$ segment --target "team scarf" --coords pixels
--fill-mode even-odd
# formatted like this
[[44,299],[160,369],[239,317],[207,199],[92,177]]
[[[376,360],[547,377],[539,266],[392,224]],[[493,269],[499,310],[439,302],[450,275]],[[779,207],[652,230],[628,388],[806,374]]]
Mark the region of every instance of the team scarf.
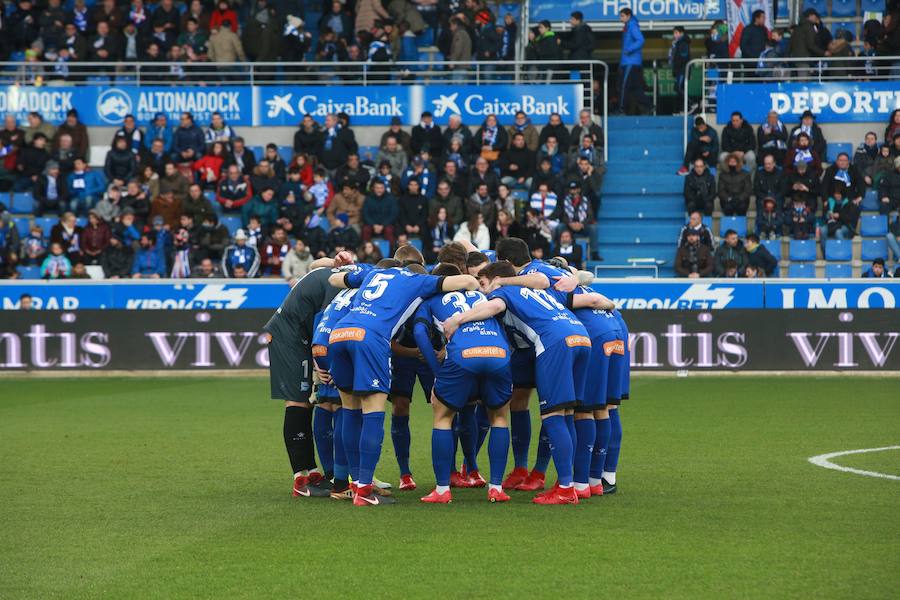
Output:
[[330,151],[333,149],[333,145],[336,138],[341,127],[339,123],[333,127],[326,129],[326,138],[324,142],[324,149]]
[[807,149],[801,149],[797,148],[794,158],[794,165],[800,162],[811,163],[813,162],[813,158],[811,150]]
[[451,237],[449,231],[449,227],[447,221],[439,221],[431,230],[432,246],[439,248],[443,247],[451,241]]
[[848,170],[844,169],[838,169],[835,173],[834,179],[843,182],[847,187],[851,187],[851,179]]
[[173,267],[171,275],[172,278],[189,278],[191,274],[191,270],[189,262],[190,249],[189,245],[184,247],[177,249],[174,256]]
[[513,126],[518,133],[523,133],[525,129],[527,129],[532,123],[530,118],[526,117],[525,122],[521,124],[515,123],[514,122]]
[[588,214],[588,203],[584,201],[584,197],[580,195],[577,198],[569,194],[564,201],[564,209],[569,222],[586,222]]
[[496,126],[492,127],[485,126],[483,129],[482,139],[483,145],[489,146],[493,147],[495,143],[498,131]]
[[594,157],[594,150],[593,146],[587,148],[583,147],[579,149],[579,156],[585,158],[590,162],[593,163]]

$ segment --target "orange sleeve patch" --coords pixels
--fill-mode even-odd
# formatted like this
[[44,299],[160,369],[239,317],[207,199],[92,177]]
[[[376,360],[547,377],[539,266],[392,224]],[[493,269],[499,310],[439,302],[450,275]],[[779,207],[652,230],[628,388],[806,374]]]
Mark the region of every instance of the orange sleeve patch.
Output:
[[346,328],[342,328],[333,330],[329,338],[329,343],[332,343],[344,341],[363,341],[365,337],[366,333],[365,329],[353,327]]
[[580,346],[585,347],[591,347],[591,342],[589,338],[585,336],[577,335],[573,335],[565,338],[567,346],[572,347],[576,347]]
[[604,352],[606,356],[610,356],[614,354],[624,355],[625,351],[625,345],[623,340],[613,340],[615,341],[606,342],[603,347]]

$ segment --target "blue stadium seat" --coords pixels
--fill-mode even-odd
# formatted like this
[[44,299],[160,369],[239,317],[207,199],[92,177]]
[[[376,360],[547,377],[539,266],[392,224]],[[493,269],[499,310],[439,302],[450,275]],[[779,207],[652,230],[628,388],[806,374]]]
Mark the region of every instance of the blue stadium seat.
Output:
[[825,278],[848,278],[852,277],[852,265],[849,263],[827,263],[825,267]]
[[887,215],[863,215],[860,220],[860,232],[863,237],[884,237],[888,230],[888,224]]
[[512,14],[516,22],[519,22],[521,14],[522,4],[515,2],[505,2],[500,5],[498,13],[498,20],[502,20],[506,14]]
[[230,216],[223,216],[220,220],[223,225],[228,229],[230,235],[233,236],[236,231],[241,228],[242,225],[240,217],[236,216],[228,215]]
[[390,245],[387,240],[380,238],[376,238],[372,240],[379,249],[383,257],[391,257]]
[[877,258],[887,259],[888,252],[886,239],[882,238],[883,239],[866,239],[862,240],[861,257],[863,261],[871,261]]
[[89,220],[85,217],[80,217],[76,219],[76,225],[83,228],[87,226]]
[[290,146],[278,146],[278,153],[283,160],[284,160],[286,164],[290,165],[293,158],[293,148]]
[[724,237],[726,231],[731,230],[729,229],[736,231],[739,237],[743,239],[746,235],[747,229],[747,220],[746,216],[722,216],[720,219],[720,229],[719,227],[720,236]]
[[21,266],[17,268],[17,269],[22,279],[40,279],[40,267],[36,266]]
[[802,10],[805,11],[809,9],[813,9],[817,11],[820,15],[825,16],[827,13],[827,0],[804,0]]
[[877,190],[871,189],[865,193],[861,206],[862,210],[867,211],[878,211],[880,202],[879,202]]
[[816,278],[816,273],[815,264],[811,262],[793,262],[789,265],[788,272],[788,278]]
[[761,245],[765,247],[773,256],[775,259],[780,261],[782,257],[782,243],[780,239],[774,240],[761,240]]
[[246,148],[252,152],[258,160],[264,156],[265,150],[264,146],[253,145],[255,146],[246,146]]
[[789,259],[792,261],[815,261],[817,256],[816,249],[816,244],[815,240],[790,240]]
[[858,37],[856,24],[854,22],[844,21],[839,21],[831,24],[831,31],[833,36],[837,37],[838,32],[842,30],[846,30],[852,34],[852,39],[855,41]]
[[832,0],[831,5],[831,16],[836,17],[855,17],[857,14],[857,4],[856,0]]
[[861,0],[861,9],[864,13],[868,12],[872,12],[883,13],[885,9],[885,0]]
[[34,200],[30,192],[24,192],[22,193],[17,193],[13,194],[11,205],[10,209],[12,213],[25,214],[29,214],[34,212]]
[[789,19],[789,2],[778,2],[776,18],[781,19]]
[[825,245],[825,259],[829,261],[850,261],[852,258],[852,242],[849,240],[831,239],[827,239]]
[[702,222],[711,232],[712,230],[712,220],[713,222],[712,216],[703,216],[702,218]]
[[51,230],[59,221],[59,219],[55,217],[36,217],[34,220],[36,225],[39,225],[42,229],[43,235],[45,239],[49,239]]
[[417,237],[414,237],[410,239],[410,244],[416,248],[421,252],[423,249],[423,244],[421,239]]
[[847,153],[852,162],[854,152],[852,143],[829,143],[827,146],[827,154],[826,161],[830,163],[834,162],[840,153]]
[[419,33],[416,37],[416,45],[419,47],[426,47],[433,46],[435,41],[434,36],[434,31],[431,27],[427,27],[427,28]]
[[361,161],[374,161],[378,153],[379,149],[377,146],[360,146],[358,152]]
[[27,236],[30,232],[31,220],[29,217],[18,217],[14,219],[14,224],[18,231],[20,237],[23,238]]

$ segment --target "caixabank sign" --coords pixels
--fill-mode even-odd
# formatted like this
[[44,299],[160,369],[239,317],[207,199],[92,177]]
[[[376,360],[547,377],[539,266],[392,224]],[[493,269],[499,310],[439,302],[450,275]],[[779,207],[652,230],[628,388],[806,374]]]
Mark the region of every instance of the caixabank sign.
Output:
[[[893,310],[806,310],[776,311],[739,309],[726,311],[631,311],[624,313],[630,328],[631,367],[637,371],[900,371],[900,351],[897,347],[900,323]],[[129,370],[240,369],[267,368],[268,354],[262,327],[272,313],[268,310],[216,311],[143,311],[138,319],[132,311],[73,311],[5,312],[0,320],[0,371],[71,370]]]

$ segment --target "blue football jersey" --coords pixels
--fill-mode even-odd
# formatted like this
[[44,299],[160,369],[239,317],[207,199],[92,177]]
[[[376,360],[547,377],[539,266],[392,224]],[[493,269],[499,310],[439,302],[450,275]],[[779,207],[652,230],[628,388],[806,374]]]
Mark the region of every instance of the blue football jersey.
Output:
[[334,324],[338,323],[349,311],[354,297],[359,290],[355,288],[341,290],[329,304],[321,313],[313,335],[312,342],[313,345],[322,345],[327,346],[329,342],[329,337]]
[[[472,357],[479,352],[490,353],[497,358],[505,358],[509,352],[508,344],[500,325],[494,317],[481,321],[474,321],[461,325],[447,345],[448,356],[455,360]],[[487,300],[483,293],[476,291],[454,291],[432,297],[420,306],[416,314],[416,321],[434,325],[443,334],[443,323],[454,314],[461,313]]]
[[533,273],[540,273],[545,275],[549,281],[551,287],[546,290],[560,303],[565,305],[567,294],[554,289],[554,285],[558,281],[553,277],[562,276],[567,276],[571,274],[540,260],[535,259],[523,267],[518,273],[518,275],[525,275]]
[[392,268],[381,270],[374,270],[367,274],[359,271],[345,274],[345,283],[350,288],[359,288],[359,292],[355,295],[348,313],[340,321],[339,328],[357,328],[365,332],[372,332],[388,340],[392,339],[404,322],[413,315],[423,300],[441,292],[443,277],[415,273],[403,268]]
[[[618,320],[612,312],[599,309],[582,308],[574,311],[578,318],[584,325],[591,337],[597,337],[613,331],[618,332],[620,328]],[[585,286],[578,286],[569,296],[570,299],[579,294],[597,294],[592,289]]]
[[586,330],[581,321],[551,294],[544,290],[537,290],[515,286],[506,286],[499,288],[490,294],[489,299],[499,298],[505,302],[507,309],[504,319],[505,323],[529,340],[534,347],[536,357],[546,349],[562,341],[570,345],[590,345]]

